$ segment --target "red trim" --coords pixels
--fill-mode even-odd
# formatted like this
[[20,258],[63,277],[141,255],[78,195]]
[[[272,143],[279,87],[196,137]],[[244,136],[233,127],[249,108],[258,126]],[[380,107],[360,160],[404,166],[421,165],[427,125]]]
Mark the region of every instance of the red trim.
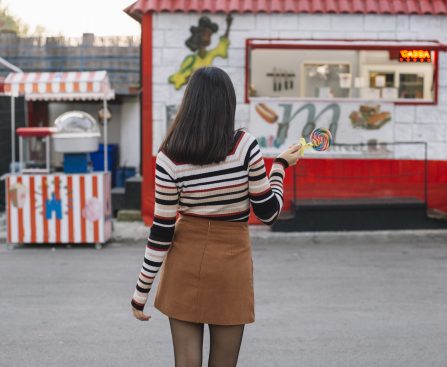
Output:
[[[140,273],[142,276],[148,279],[153,279],[156,277],[154,276],[152,277],[144,275],[143,273]],[[136,302],[136,303],[140,304],[137,302]]]
[[205,192],[218,190],[222,190],[224,188],[228,188],[232,187],[243,186],[247,184],[248,183],[243,183],[239,184],[236,184],[223,187],[212,188],[200,190],[189,190],[184,193],[190,194],[189,193],[201,192]]
[[[300,41],[323,42],[327,42],[328,46],[337,45],[333,42],[374,42],[376,43],[368,46],[385,48],[385,42],[395,42],[399,44],[391,45],[399,49],[404,48],[412,48],[415,46],[415,42],[424,43],[423,47],[432,50],[442,50],[447,51],[447,44],[440,43],[439,40],[433,39],[416,40],[410,39],[386,39],[366,38],[349,38],[343,39],[321,38],[292,38],[288,37],[282,38],[255,37],[246,39],[251,44],[257,41],[270,41],[274,44],[275,41]],[[304,45],[294,45],[297,46],[312,46],[312,44],[306,44]],[[362,44],[358,45],[353,44],[349,46],[360,46],[364,49]],[[437,45],[428,45],[429,43],[435,44]],[[419,49],[422,45],[417,45]],[[342,44],[337,46],[343,46]]]
[[243,130],[240,134],[240,135],[237,141],[232,150],[229,154],[229,155],[233,155],[237,149],[242,138],[245,134],[245,133]]
[[[404,43],[397,45],[370,45],[348,44],[338,45],[332,43],[335,41],[351,42],[368,41],[380,41],[372,39],[307,39],[285,38],[278,39],[268,38],[248,38],[245,43],[245,89],[244,93],[245,99],[245,103],[250,103],[250,99],[248,95],[248,87],[250,83],[250,51],[253,49],[318,49],[341,50],[398,50],[404,48],[413,48],[417,46],[414,41],[408,40],[403,40],[409,44]],[[404,101],[394,102],[395,105],[438,105],[438,100],[439,56],[439,51],[447,51],[445,44],[439,44],[439,46],[424,46],[424,48],[434,51],[434,92],[433,101]],[[299,44],[275,43],[275,41],[312,41],[319,42],[324,41],[329,43],[319,44]],[[253,41],[273,41],[268,44],[253,44]],[[424,42],[431,42],[440,43],[437,40],[424,40]],[[402,42],[402,40],[385,40],[390,41]]]
[[73,213],[74,211],[73,204],[74,206],[73,197],[73,179],[72,175],[67,177],[67,181],[68,211],[67,209],[68,215],[68,237],[69,243],[73,243],[75,242],[74,231],[74,217]]
[[42,210],[43,232],[43,242],[48,244],[49,240],[49,228],[48,221],[46,218],[46,202],[48,195],[48,191],[47,176],[42,176],[41,182],[42,202]]
[[36,243],[36,216],[35,193],[35,177],[30,175],[29,179],[29,183],[30,187],[29,191],[30,199],[30,221],[31,239],[31,243]]
[[53,133],[54,129],[50,127],[21,127],[23,128],[17,128],[15,133],[19,136],[26,137],[44,137],[51,136]]
[[142,56],[142,114],[142,173],[143,179],[141,197],[141,209],[143,217],[147,223],[153,220],[155,200],[154,196],[155,188],[155,163],[152,152],[153,148],[153,124],[152,120],[153,116],[152,108],[153,96],[152,97],[153,80],[152,75],[153,71],[152,62],[153,42],[152,38],[153,34],[153,18],[151,13],[145,13],[142,19]]
[[11,227],[12,217],[11,219],[12,215],[11,206],[12,208],[11,201],[11,197],[10,188],[11,182],[10,184],[11,178],[7,176],[6,183],[6,188],[7,208],[7,239],[8,243],[12,243],[11,233],[12,229]]
[[[22,207],[18,207],[17,209],[18,215],[18,241],[19,243],[23,243],[24,239],[24,224],[23,213],[23,209]],[[17,177],[17,182],[18,184],[22,184],[22,177],[20,176]]]
[[[250,49],[263,48],[286,49],[330,49],[379,50],[399,50],[405,48],[412,49],[415,47],[422,47],[416,44],[419,41],[408,40],[382,39],[382,40],[361,38],[343,39],[332,39],[322,38],[318,39],[292,38],[250,38],[245,41]],[[424,49],[436,51],[446,51],[446,45],[440,43],[436,40],[418,40],[421,42],[427,42],[423,45]],[[299,44],[285,43],[283,42],[306,41],[314,42],[316,43]],[[377,42],[374,44],[349,44],[349,42]],[[398,42],[399,44],[390,45],[380,44],[381,41],[386,42]],[[256,44],[255,41],[270,41],[270,43]],[[343,44],[336,44],[336,42],[348,42]],[[428,45],[428,43],[434,43],[435,45]],[[319,43],[321,42],[328,42],[326,43]]]
[[146,247],[151,249],[152,250],[161,252],[165,252],[168,250],[166,249],[161,249],[153,247],[149,245],[146,245]]

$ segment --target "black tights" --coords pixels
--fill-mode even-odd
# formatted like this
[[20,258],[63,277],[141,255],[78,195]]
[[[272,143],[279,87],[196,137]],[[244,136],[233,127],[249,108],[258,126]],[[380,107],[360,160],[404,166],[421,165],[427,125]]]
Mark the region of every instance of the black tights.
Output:
[[[204,324],[189,322],[177,319],[169,318],[173,343],[175,362],[175,367],[202,367],[202,355]],[[245,325],[217,325],[209,324],[210,340],[210,352],[209,356],[208,367],[236,367]]]

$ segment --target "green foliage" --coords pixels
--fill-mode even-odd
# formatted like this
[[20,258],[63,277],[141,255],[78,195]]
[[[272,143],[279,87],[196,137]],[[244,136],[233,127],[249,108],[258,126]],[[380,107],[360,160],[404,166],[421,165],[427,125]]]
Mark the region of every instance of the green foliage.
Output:
[[26,36],[29,31],[29,26],[19,19],[9,14],[7,6],[3,5],[1,0],[0,1],[0,32],[12,32],[17,34],[21,36]]

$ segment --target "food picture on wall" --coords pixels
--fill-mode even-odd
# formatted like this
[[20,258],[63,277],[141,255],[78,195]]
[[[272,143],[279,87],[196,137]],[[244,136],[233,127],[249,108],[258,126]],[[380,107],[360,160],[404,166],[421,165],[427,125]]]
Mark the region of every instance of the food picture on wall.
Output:
[[[353,150],[350,144],[365,144],[373,139],[379,143],[393,141],[394,131],[392,120],[394,113],[394,104],[385,102],[376,104],[351,102],[345,103],[326,101],[310,101],[290,99],[275,99],[255,97],[251,99],[249,129],[255,133],[259,144],[265,156],[273,156],[285,148],[295,143],[301,138],[325,149],[325,156],[332,155],[360,155],[366,153]],[[311,156],[319,155],[316,149],[308,149],[306,155]],[[381,154],[386,152],[377,148],[373,153]],[[319,144],[311,140],[313,136],[318,136]]]
[[15,183],[9,190],[9,195],[11,199],[12,205],[16,208],[23,208],[26,200],[27,194],[26,196],[27,191],[26,187],[25,187],[20,183]]
[[98,198],[93,196],[88,200],[87,201],[84,208],[83,208],[81,212],[83,217],[92,222],[98,221],[104,215],[103,213],[103,209],[101,200]]
[[259,116],[266,122],[270,124],[274,123],[278,120],[278,116],[275,111],[268,106],[264,103],[260,103],[256,104],[255,109]]
[[373,129],[379,129],[385,124],[391,120],[391,112],[380,112],[381,105],[360,105],[358,111],[352,111],[349,117],[354,128]]
[[190,30],[191,34],[189,38],[185,42],[186,46],[194,53],[185,57],[181,64],[180,69],[169,77],[168,82],[174,85],[176,90],[177,90],[187,83],[189,77],[193,71],[201,67],[210,66],[216,57],[228,58],[228,48],[230,43],[229,38],[229,33],[233,18],[229,13],[226,18],[226,31],[219,39],[217,46],[211,49],[207,50],[207,48],[211,43],[212,35],[218,31],[218,25],[212,21],[208,16],[203,16],[199,18],[198,26],[191,26]]

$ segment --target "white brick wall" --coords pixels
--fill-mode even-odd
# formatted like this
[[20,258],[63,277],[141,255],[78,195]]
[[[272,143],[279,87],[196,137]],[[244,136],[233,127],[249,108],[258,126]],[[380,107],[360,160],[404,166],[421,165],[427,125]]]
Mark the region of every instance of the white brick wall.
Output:
[[[221,67],[229,73],[235,86],[238,103],[236,115],[236,126],[246,126],[249,119],[249,107],[244,103],[245,65],[245,39],[257,37],[333,38],[409,39],[413,40],[436,39],[447,43],[447,17],[439,16],[396,15],[364,15],[280,14],[269,15],[265,14],[235,14],[230,33],[229,59],[216,58],[214,65]],[[183,94],[183,89],[177,92],[167,80],[169,76],[176,71],[184,57],[191,53],[184,43],[189,34],[189,27],[197,24],[200,14],[172,14],[164,13],[154,15],[154,59],[153,82],[154,100],[153,104],[154,128],[154,140],[153,151],[155,155],[165,132],[164,121],[166,104],[179,104]],[[437,105],[424,106],[420,105],[396,106],[394,123],[396,140],[429,141],[429,158],[447,160],[447,54],[440,53],[440,74],[438,94],[439,100]],[[222,34],[226,27],[224,14],[209,15],[219,26],[218,34]],[[408,149],[399,156],[409,158],[421,159],[421,154]],[[212,47],[218,40],[214,34]]]

